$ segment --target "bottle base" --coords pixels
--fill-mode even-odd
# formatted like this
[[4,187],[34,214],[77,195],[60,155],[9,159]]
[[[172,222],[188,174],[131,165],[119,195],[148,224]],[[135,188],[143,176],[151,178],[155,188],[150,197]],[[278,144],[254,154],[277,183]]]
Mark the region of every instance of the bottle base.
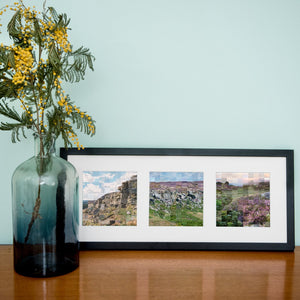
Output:
[[[66,274],[71,272],[77,269],[78,265],[66,259],[64,263],[62,264],[58,264],[47,266],[40,264],[36,263],[37,257],[28,257],[28,258],[15,266],[15,270],[18,274],[29,277],[34,277],[41,278],[58,276]],[[47,253],[45,256],[49,256]]]
[[66,274],[71,272],[78,268],[79,264],[79,257],[78,248],[76,244],[69,244],[65,249],[64,254],[59,251],[41,251],[41,245],[24,245],[24,243],[21,251],[20,247],[15,247],[14,252],[14,268],[17,273],[24,276],[31,277],[37,277],[41,278],[58,276]]

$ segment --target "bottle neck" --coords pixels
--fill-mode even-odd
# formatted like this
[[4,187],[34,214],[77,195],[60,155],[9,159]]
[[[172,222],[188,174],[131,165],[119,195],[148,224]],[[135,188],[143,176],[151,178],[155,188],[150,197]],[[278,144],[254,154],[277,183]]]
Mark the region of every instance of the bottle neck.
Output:
[[34,133],[34,153],[35,157],[44,158],[48,157],[51,155],[55,155],[55,138],[54,136],[50,136],[50,137],[45,134],[42,134]]

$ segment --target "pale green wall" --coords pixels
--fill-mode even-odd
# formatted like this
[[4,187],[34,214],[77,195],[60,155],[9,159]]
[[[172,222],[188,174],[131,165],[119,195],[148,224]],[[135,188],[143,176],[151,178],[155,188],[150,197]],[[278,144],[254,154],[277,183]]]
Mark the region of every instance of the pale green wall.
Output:
[[[97,135],[92,139],[84,137],[80,140],[88,147],[158,147],[295,149],[296,244],[300,246],[300,202],[298,198],[300,166],[299,110],[300,86],[300,1],[296,0],[112,0],[59,1],[48,0],[48,4],[68,13],[72,20],[71,25],[73,29],[70,35],[74,44],[89,46],[97,59],[94,73],[89,73],[83,83],[69,87],[68,91],[74,100],[92,114],[97,121]],[[12,146],[9,133],[0,133],[1,153],[0,243],[12,243],[10,178],[15,167],[32,154],[32,140]],[[29,2],[43,3],[37,0]]]

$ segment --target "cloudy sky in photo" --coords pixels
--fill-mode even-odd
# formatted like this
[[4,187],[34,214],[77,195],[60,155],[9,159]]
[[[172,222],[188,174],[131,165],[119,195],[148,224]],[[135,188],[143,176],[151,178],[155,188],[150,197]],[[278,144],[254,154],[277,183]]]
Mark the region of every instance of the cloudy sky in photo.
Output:
[[230,184],[238,186],[243,186],[244,184],[248,185],[250,183],[258,184],[260,182],[269,182],[270,180],[270,173],[258,172],[254,172],[234,173],[229,173],[224,172],[220,173],[216,173],[216,181],[219,182],[225,183],[227,180]]
[[123,182],[127,181],[134,175],[136,175],[136,172],[114,172],[108,171],[110,172],[100,171],[83,171],[83,200],[96,200],[108,193],[114,192],[118,191],[118,187],[122,185]]
[[167,182],[186,181],[203,181],[203,172],[150,172],[150,182]]

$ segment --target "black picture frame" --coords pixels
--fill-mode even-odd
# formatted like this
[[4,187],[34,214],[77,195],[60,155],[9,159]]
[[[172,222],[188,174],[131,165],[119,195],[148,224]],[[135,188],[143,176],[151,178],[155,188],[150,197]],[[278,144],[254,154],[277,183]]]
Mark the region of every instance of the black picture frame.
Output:
[[[276,214],[283,220],[281,223],[284,230],[284,236],[283,241],[261,240],[257,241],[221,240],[197,241],[162,241],[132,240],[128,241],[112,240],[108,241],[102,240],[100,235],[99,240],[80,240],[80,249],[83,250],[224,250],[255,251],[294,251],[295,244],[294,229],[294,150],[262,149],[189,149],[167,148],[86,148],[82,150],[60,148],[60,156],[64,159],[72,162],[72,158],[76,157],[84,163],[85,159],[101,158],[114,160],[114,157],[148,159],[160,157],[161,161],[175,157],[180,159],[188,157],[192,159],[195,158],[205,161],[208,157],[215,165],[214,159],[223,159],[228,162],[231,159],[241,162],[246,161],[248,157],[255,162],[257,158],[257,164],[267,162],[270,158],[275,161],[280,160],[281,167],[276,172],[281,173],[279,185],[283,187],[284,193],[280,199],[281,204],[284,208],[284,215]],[[252,230],[260,230],[256,228]],[[272,203],[272,197],[270,201]]]

